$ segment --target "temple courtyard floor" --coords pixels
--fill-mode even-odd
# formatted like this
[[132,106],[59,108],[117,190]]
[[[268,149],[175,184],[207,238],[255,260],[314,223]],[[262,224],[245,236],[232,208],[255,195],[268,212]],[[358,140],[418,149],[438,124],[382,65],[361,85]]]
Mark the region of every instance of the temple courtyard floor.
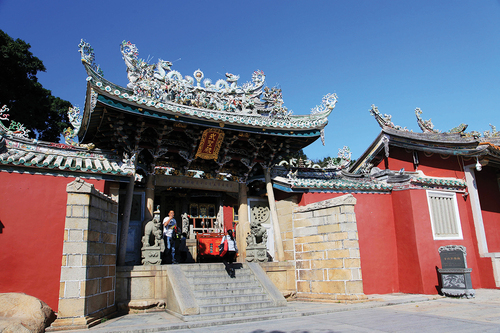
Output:
[[289,301],[287,311],[278,314],[268,315],[264,313],[258,317],[239,317],[206,321],[183,321],[175,316],[163,311],[159,312],[129,314],[105,321],[87,330],[75,330],[66,332],[88,332],[92,333],[103,332],[162,332],[166,331],[187,332],[232,332],[274,333],[289,332],[299,333],[314,332],[335,333],[342,332],[500,332],[500,290],[477,289],[475,298],[451,298],[433,295],[396,294],[380,295],[368,295],[369,301],[357,303],[326,303]]

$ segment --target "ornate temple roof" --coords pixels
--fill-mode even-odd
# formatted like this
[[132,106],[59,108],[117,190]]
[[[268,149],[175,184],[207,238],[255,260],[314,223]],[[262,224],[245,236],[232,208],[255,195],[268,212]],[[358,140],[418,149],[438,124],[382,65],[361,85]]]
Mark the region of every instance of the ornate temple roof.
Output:
[[0,169],[11,171],[15,168],[16,172],[45,173],[64,175],[75,175],[83,173],[90,174],[94,177],[118,180],[122,177],[133,175],[133,170],[130,161],[119,159],[116,154],[95,149],[89,150],[90,147],[67,144],[46,142],[28,138],[28,132],[23,125],[12,120],[8,127],[2,122],[9,120],[8,109],[4,106],[0,111]]
[[[0,168],[8,170],[8,167],[15,167],[19,173],[19,168],[36,169],[40,173],[54,173],[55,170],[57,174],[72,173],[81,173],[94,174],[94,176],[130,176],[133,169],[127,161],[119,160],[115,154],[107,154],[97,150],[89,151],[84,148],[78,148],[59,143],[39,142],[35,140],[15,138],[6,138],[0,135]],[[117,180],[116,177],[111,178]]]
[[495,126],[490,125],[492,130],[481,133],[476,131],[466,132],[467,124],[461,124],[447,132],[442,132],[436,129],[430,120],[423,120],[421,117],[422,112],[418,107],[415,111],[418,125],[423,132],[417,133],[396,125],[391,120],[391,116],[386,114],[382,115],[374,105],[370,111],[382,129],[379,135],[365,152],[350,168],[351,172],[357,174],[368,171],[373,165],[377,165],[384,157],[389,157],[390,151],[390,146],[397,147],[424,152],[430,154],[436,153],[445,156],[454,155],[459,156],[480,158],[486,158],[500,161],[500,132],[497,131]]
[[[204,73],[198,69],[190,76],[183,77],[179,72],[171,69],[172,63],[161,59],[155,64],[150,64],[139,58],[137,47],[129,42],[122,42],[121,51],[127,67],[127,75],[130,82],[126,87],[121,87],[106,80],[102,75],[102,71],[94,62],[95,57],[92,47],[83,40],[80,45],[80,51],[88,76],[87,80],[92,88],[90,111],[95,107],[96,99],[119,108],[149,117],[171,119],[172,114],[177,121],[194,122],[219,127],[227,127],[240,130],[261,133],[266,130],[272,134],[288,136],[318,136],[327,123],[327,118],[334,108],[337,101],[336,94],[325,95],[321,105],[312,109],[310,115],[295,115],[283,105],[281,89],[264,87],[265,76],[263,71],[257,70],[252,75],[252,82],[241,85],[236,84],[239,76],[226,72],[226,80],[219,79],[214,85],[210,79],[205,79],[201,85]],[[79,137],[84,140],[88,125],[89,115],[85,114],[82,125],[85,130],[80,132]]]
[[205,74],[200,70],[196,70],[191,78],[171,69],[172,63],[161,59],[155,64],[150,64],[139,58],[137,48],[131,42],[123,42],[120,49],[127,68],[129,83],[126,88],[113,84],[104,78],[100,69],[94,62],[95,56],[90,45],[82,41],[80,45],[81,58],[87,72],[87,96],[85,108],[82,117],[75,113],[72,123],[75,128],[74,133],[82,144],[92,143],[102,149],[115,150],[119,153],[137,154],[139,163],[147,167],[155,166],[163,168],[148,171],[163,174],[164,170],[180,176],[190,176],[193,172],[210,180],[224,174],[225,179],[242,182],[264,168],[270,167],[289,154],[298,151],[319,138],[324,139],[324,128],[328,122],[327,118],[336,105],[337,97],[333,94],[325,96],[321,105],[314,108],[310,115],[295,115],[283,105],[281,89],[264,87],[265,77],[263,71],[255,71],[252,76],[252,82],[238,85],[238,76],[226,73],[227,80],[219,80],[214,84],[208,79],[202,80]]

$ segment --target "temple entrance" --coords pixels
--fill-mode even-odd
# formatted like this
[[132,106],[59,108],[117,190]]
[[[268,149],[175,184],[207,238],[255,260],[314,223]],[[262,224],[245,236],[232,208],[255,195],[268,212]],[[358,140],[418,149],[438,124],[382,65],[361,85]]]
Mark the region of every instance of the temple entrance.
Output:
[[[156,186],[154,192],[154,209],[160,208],[160,221],[167,217],[170,210],[174,211],[179,236],[175,241],[177,262],[215,262],[220,261],[218,254],[218,246],[225,232],[229,229],[235,229],[235,221],[238,217],[238,197],[236,193],[201,189],[166,186]],[[151,220],[146,213],[145,191],[135,191],[127,243],[127,265],[141,265],[141,252],[142,244],[141,239],[144,233],[144,226]],[[181,253],[181,249],[186,250],[181,245],[181,238],[185,232],[186,240],[182,241],[187,248],[187,253]],[[171,263],[171,258],[164,258],[163,263]],[[124,202],[125,193],[122,192],[120,203]],[[120,217],[124,214],[120,213]]]
[[[230,229],[234,229],[233,207],[237,200],[233,197],[224,192],[195,189],[170,187],[164,186],[157,186],[155,189],[155,207],[159,206],[162,219],[167,216],[170,210],[174,210],[179,234],[185,234],[188,253],[189,262],[213,262],[220,261],[218,254],[218,246],[226,230]],[[176,251],[176,258],[181,256],[179,247]],[[170,259],[167,254],[164,263],[168,263]],[[179,240],[175,244],[178,246]],[[183,261],[180,257],[178,261]]]
[[[228,229],[233,229],[233,221],[232,210],[236,199],[220,191],[213,191],[167,187],[155,187],[155,207],[159,205],[162,218],[166,216],[170,210],[174,210],[178,228],[187,234],[189,239],[194,239],[197,233],[223,232]],[[224,211],[230,211],[230,216],[225,216]],[[225,210],[224,206],[231,208]]]

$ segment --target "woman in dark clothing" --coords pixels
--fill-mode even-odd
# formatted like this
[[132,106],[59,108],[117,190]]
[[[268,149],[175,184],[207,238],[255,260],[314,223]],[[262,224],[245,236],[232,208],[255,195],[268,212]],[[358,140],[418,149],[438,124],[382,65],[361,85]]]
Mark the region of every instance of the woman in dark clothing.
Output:
[[226,266],[226,270],[230,276],[230,277],[235,278],[235,273],[233,265],[234,260],[235,262],[236,255],[238,251],[235,239],[234,239],[232,230],[228,230],[226,235],[222,238],[221,243],[222,245],[227,239],[228,245],[228,249],[223,258],[224,265]]

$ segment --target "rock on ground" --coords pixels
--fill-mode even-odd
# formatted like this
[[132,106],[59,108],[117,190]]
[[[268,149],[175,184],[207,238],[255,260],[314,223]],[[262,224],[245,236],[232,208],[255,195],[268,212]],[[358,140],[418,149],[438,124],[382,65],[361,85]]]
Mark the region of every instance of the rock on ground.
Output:
[[55,319],[55,315],[53,311],[46,303],[32,296],[21,293],[0,293],[0,332],[6,333],[11,332],[44,332],[46,327],[50,325]]

